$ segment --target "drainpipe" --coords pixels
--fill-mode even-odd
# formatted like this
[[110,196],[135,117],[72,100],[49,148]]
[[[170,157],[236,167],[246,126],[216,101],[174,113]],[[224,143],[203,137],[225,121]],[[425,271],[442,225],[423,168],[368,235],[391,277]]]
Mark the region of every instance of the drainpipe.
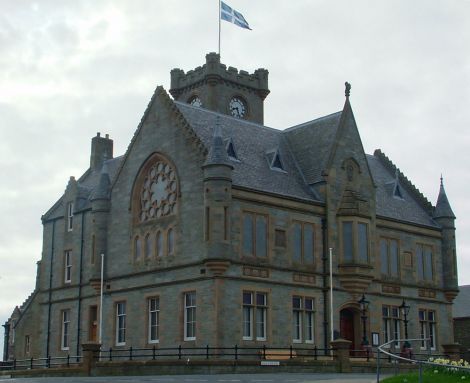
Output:
[[79,272],[79,276],[78,297],[78,301],[77,324],[77,334],[76,355],[79,356],[80,354],[80,348],[81,326],[81,302],[82,282],[83,260],[84,238],[85,225],[85,221],[84,219],[85,215],[85,211],[82,211],[81,216],[81,236],[80,249]]
[[52,220],[52,239],[50,259],[50,272],[49,281],[48,304],[48,316],[47,329],[46,352],[46,357],[50,356],[49,355],[50,345],[50,337],[51,315],[51,300],[52,290],[53,268],[53,262],[55,246],[55,224],[56,220]]
[[9,353],[9,340],[10,326],[9,322],[6,322],[3,326],[5,330],[4,331],[4,346],[3,357],[3,361],[8,361]]
[[323,333],[325,354],[328,347],[328,303],[327,299],[328,291],[327,280],[328,276],[327,263],[328,256],[327,253],[328,249],[327,244],[327,222],[325,218],[322,219],[322,241],[323,253],[322,257],[323,275],[323,289],[322,287],[323,295]]

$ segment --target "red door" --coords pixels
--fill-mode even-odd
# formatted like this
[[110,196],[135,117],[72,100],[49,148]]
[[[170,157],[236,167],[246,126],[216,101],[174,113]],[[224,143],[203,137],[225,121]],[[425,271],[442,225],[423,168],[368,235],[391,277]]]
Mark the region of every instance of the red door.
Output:
[[347,309],[343,309],[340,313],[340,337],[344,339],[348,340],[352,342],[350,347],[353,351],[355,349],[355,345],[354,334],[355,334],[354,327],[354,314],[351,310]]

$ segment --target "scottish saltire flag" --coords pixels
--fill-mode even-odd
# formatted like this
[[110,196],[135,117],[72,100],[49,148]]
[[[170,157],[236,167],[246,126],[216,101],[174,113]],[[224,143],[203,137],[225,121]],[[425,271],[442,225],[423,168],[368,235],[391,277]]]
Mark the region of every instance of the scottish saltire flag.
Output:
[[221,12],[220,17],[221,19],[232,23],[240,27],[251,30],[248,23],[241,13],[238,12],[232,8],[222,1],[221,2]]

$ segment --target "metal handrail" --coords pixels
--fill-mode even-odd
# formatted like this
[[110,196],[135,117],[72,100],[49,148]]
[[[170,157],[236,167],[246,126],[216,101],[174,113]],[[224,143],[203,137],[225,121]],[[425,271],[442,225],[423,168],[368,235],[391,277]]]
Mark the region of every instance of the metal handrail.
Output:
[[[401,360],[410,363],[414,364],[418,364],[419,372],[419,383],[422,383],[422,368],[423,364],[432,366],[453,368],[466,371],[470,373],[470,367],[457,366],[449,364],[443,364],[437,363],[427,360],[421,360],[406,358],[402,356],[386,351],[384,348],[395,342],[406,342],[423,341],[427,342],[430,341],[430,338],[412,338],[410,339],[404,339],[392,340],[377,347],[377,383],[381,382],[380,381],[380,354],[381,352],[396,360]],[[429,357],[433,356],[429,353]]]

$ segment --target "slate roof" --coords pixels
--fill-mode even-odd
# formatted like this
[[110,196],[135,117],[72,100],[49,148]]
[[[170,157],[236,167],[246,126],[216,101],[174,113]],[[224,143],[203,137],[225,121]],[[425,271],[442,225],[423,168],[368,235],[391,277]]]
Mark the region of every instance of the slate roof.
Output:
[[[193,133],[207,149],[207,162],[229,162],[233,167],[233,185],[272,194],[309,201],[321,202],[321,198],[314,190],[314,184],[323,181],[322,171],[326,166],[341,121],[342,111],[292,127],[282,131],[176,101],[169,101],[171,107],[178,110],[183,116]],[[373,180],[376,186],[376,214],[380,216],[436,228],[440,226],[431,217],[433,206],[402,173],[396,171],[396,167],[379,149],[373,155],[366,155]],[[99,192],[101,170],[92,170],[88,169],[78,180],[79,194],[84,208],[89,206],[92,194]],[[111,184],[114,182],[125,156],[121,156],[105,161]],[[234,145],[238,160],[228,159],[225,152],[221,157],[222,145],[230,141]],[[284,171],[271,168],[269,161],[275,151],[279,153]],[[55,210],[61,216],[62,198],[45,214],[44,218],[50,218]],[[394,192],[397,182],[403,198],[397,198]],[[218,123],[219,127],[215,133],[214,128]],[[214,142],[218,143],[216,148],[212,147]]]
[[466,317],[470,317],[470,285],[459,286],[460,291],[453,303],[453,317],[455,318]]
[[[231,138],[236,149],[239,162],[233,160],[233,184],[239,186],[279,195],[313,201],[318,199],[306,184],[290,151],[287,141],[283,136],[281,131],[250,122],[200,108],[176,101],[175,104],[207,148],[211,147],[213,131],[217,118],[220,118],[220,123],[223,139]],[[270,169],[267,154],[279,148],[285,172]]]
[[[92,194],[100,185],[101,169],[94,170],[89,169],[77,180],[78,184],[78,206],[75,207],[76,211],[90,207],[90,198]],[[109,177],[112,183],[116,175],[124,156],[120,156],[105,161]],[[63,215],[63,195],[41,218],[45,220]]]
[[446,194],[443,183],[442,176],[441,179],[440,189],[437,202],[435,207],[434,214],[433,214],[435,218],[442,217],[452,218],[454,219],[456,218],[454,213],[453,212],[447,197]]
[[414,197],[412,193],[405,186],[400,184],[400,190],[403,198],[397,198],[394,194],[394,185],[396,181],[396,175],[389,170],[376,155],[366,155],[373,178],[376,185],[376,214],[385,217],[435,227],[439,227],[432,218]]
[[291,147],[295,149],[295,155],[300,167],[303,171],[306,182],[311,185],[321,181],[323,181],[322,172],[326,167],[330,152],[331,152],[339,125],[342,111],[292,127],[283,131]]

